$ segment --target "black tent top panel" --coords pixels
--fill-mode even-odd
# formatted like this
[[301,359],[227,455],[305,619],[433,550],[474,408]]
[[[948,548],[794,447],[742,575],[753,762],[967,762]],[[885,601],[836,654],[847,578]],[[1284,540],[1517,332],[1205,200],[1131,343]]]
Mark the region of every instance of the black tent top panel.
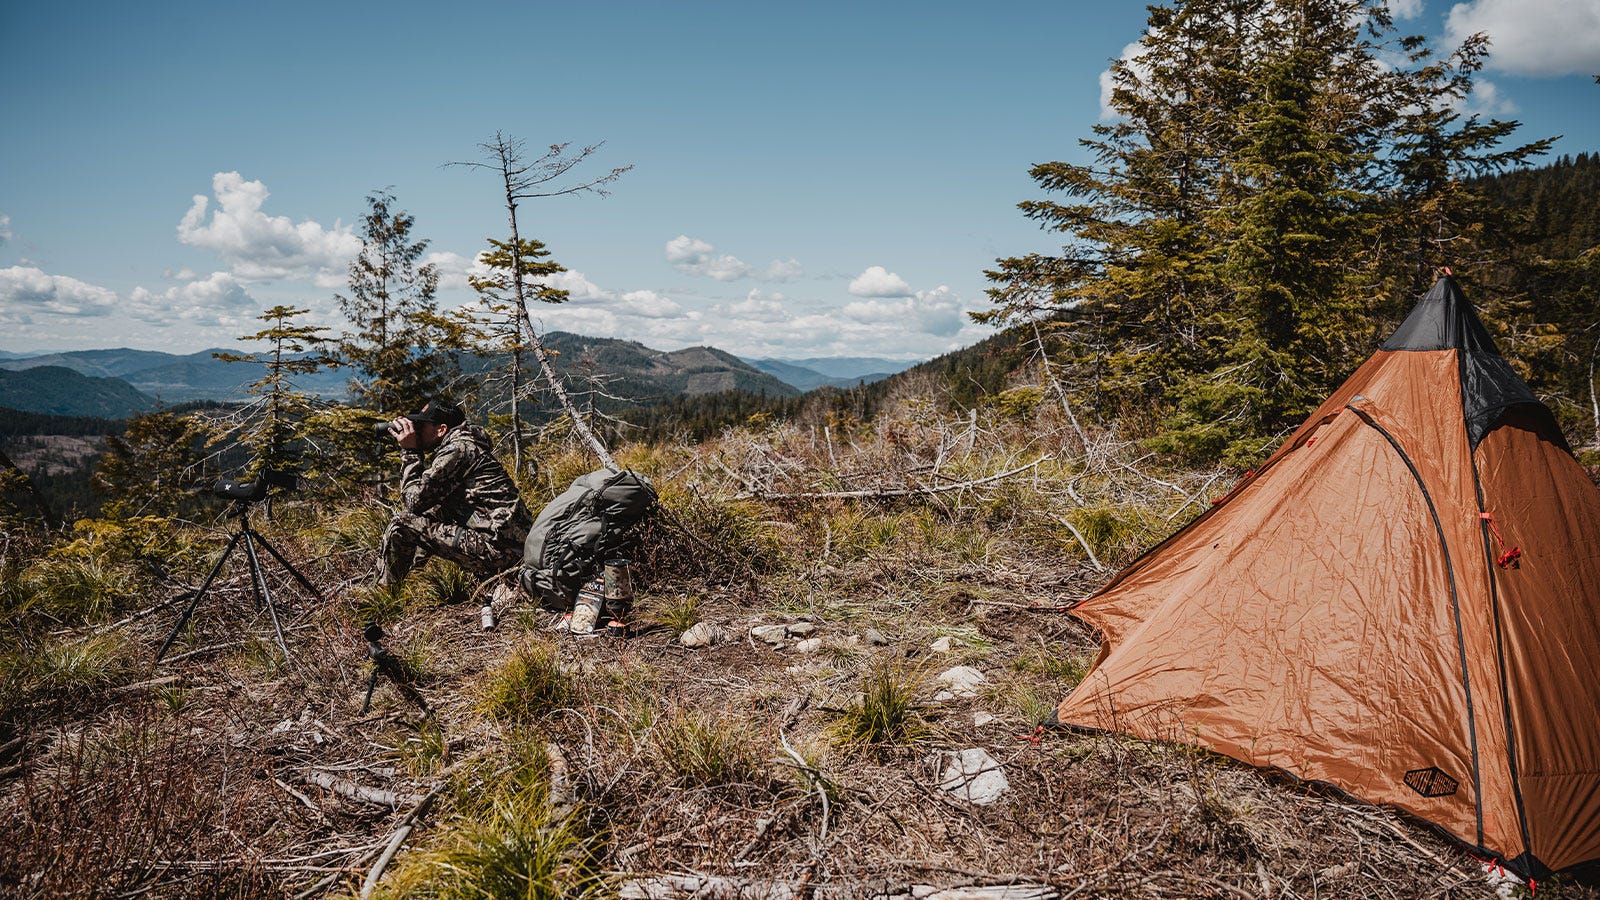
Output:
[[1535,407],[1554,423],[1552,415],[1498,351],[1474,309],[1452,277],[1444,275],[1419,301],[1408,317],[1381,348],[1390,351],[1458,351],[1463,414],[1471,445],[1474,449],[1485,435],[1495,427],[1508,408],[1524,406]]
[[1438,280],[1381,348],[1387,350],[1431,351],[1457,349],[1499,354],[1491,338],[1452,276],[1444,276]]

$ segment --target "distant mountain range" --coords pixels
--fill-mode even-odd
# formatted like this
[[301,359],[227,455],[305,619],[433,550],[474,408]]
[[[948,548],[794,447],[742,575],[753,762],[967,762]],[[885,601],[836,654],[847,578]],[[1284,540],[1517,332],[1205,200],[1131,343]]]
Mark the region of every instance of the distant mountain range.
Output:
[[743,360],[752,366],[804,391],[824,386],[852,387],[862,383],[873,383],[912,366],[916,361],[900,362],[879,358],[842,357],[836,358],[782,359],[768,358]]
[[[120,348],[72,351],[26,356],[0,351],[0,407],[58,415],[122,418],[160,406],[193,401],[235,401],[247,398],[246,388],[263,372],[257,364],[224,362],[211,356],[220,348],[185,355]],[[557,367],[580,383],[591,375],[603,378],[605,393],[644,403],[670,398],[736,390],[776,397],[792,396],[824,385],[847,386],[879,380],[912,364],[876,358],[743,359],[709,346],[662,352],[635,342],[555,332],[545,335],[547,346],[558,353]],[[338,370],[295,378],[300,390],[326,397],[343,397],[350,377]],[[464,370],[482,372],[496,365],[493,359],[468,359],[463,362]]]

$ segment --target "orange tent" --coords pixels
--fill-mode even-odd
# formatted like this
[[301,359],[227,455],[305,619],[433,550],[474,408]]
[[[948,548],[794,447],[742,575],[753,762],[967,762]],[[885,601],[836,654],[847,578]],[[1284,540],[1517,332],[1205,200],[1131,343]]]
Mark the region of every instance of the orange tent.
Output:
[[1056,710],[1061,724],[1190,743],[1307,780],[1328,783],[1364,801],[1398,806],[1531,877],[1600,860],[1600,493],[1572,456],[1553,417],[1503,359],[1453,279],[1441,278],[1390,339],[1259,468],[1201,516],[1131,565],[1073,612],[1104,634],[1096,667]]

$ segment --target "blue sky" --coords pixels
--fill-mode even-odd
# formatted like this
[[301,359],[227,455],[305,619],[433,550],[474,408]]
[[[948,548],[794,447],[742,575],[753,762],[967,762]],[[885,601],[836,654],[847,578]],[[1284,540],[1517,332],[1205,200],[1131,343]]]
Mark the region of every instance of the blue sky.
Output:
[[[481,3],[457,8],[415,3],[7,3],[0,14],[0,349],[15,351],[123,346],[191,353],[258,329],[254,314],[277,302],[312,307],[312,321],[342,328],[331,297],[341,286],[367,193],[390,187],[445,272],[445,304],[469,302],[462,277],[486,239],[506,228],[492,178],[442,164],[478,157],[477,144],[500,130],[524,139],[533,153],[552,142],[603,143],[589,171],[633,164],[608,197],[560,197],[523,206],[523,233],[543,239],[570,272],[571,304],[542,310],[545,327],[638,340],[662,350],[707,343],[747,356],[932,356],[983,337],[963,313],[984,307],[982,270],[997,257],[1054,247],[1014,206],[1037,193],[1025,174],[1032,162],[1082,158],[1075,142],[1102,118],[1100,76],[1141,34],[1143,3]],[[1564,134],[1557,152],[1600,151],[1600,0],[1392,1],[1405,29],[1437,39],[1486,29],[1498,47],[1474,104],[1525,124],[1523,137]]]

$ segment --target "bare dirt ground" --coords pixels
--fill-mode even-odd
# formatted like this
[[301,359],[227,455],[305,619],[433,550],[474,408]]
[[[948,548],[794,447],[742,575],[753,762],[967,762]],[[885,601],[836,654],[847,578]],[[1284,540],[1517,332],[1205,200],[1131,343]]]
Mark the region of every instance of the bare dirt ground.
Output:
[[[1480,863],[1430,830],[1390,812],[1324,794],[1198,750],[1036,728],[1093,656],[1096,640],[1059,607],[1105,577],[1035,559],[993,534],[984,561],[951,568],[893,552],[846,555],[829,538],[802,564],[781,574],[707,582],[643,575],[632,639],[578,638],[545,630],[552,617],[527,605],[502,610],[499,630],[481,631],[477,604],[416,599],[386,611],[387,647],[410,666],[432,712],[426,716],[382,678],[369,713],[360,713],[370,671],[358,627],[374,612],[363,588],[371,551],[272,534],[330,598],[319,605],[265,563],[284,610],[290,657],[282,657],[239,566],[231,570],[161,666],[150,661],[177,612],[154,595],[146,616],[106,631],[126,643],[126,664],[113,681],[36,707],[0,755],[0,893],[12,896],[354,896],[401,826],[413,824],[378,888],[395,896],[426,894],[442,851],[458,846],[521,768],[539,768],[544,802],[568,812],[599,888],[585,896],[854,897],[1496,897]],[[873,744],[839,737],[875,674],[905,689],[912,702],[901,732]],[[1001,765],[1009,786],[997,801],[981,806],[943,789],[945,752],[982,747]],[[985,676],[974,697],[937,699],[940,673],[963,664]],[[723,639],[706,648],[685,649],[678,633],[696,620],[720,627]],[[551,702],[495,707],[495,688],[509,683],[531,698],[544,683]],[[556,660],[555,674],[515,679],[507,669],[515,659]],[[751,635],[753,625],[814,625],[774,646]],[[1541,884],[1539,896],[1597,897],[1590,888]]]

